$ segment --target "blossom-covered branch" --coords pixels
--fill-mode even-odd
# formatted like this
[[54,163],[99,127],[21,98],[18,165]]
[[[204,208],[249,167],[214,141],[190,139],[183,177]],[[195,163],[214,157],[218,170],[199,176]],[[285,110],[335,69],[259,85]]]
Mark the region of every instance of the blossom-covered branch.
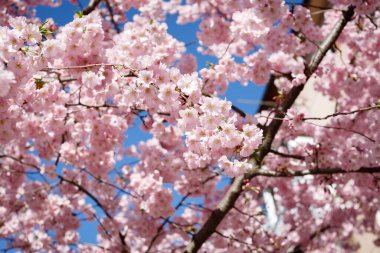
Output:
[[[258,152],[259,157],[258,161],[253,160],[253,169],[244,175],[234,179],[234,180],[229,189],[217,206],[213,211],[211,215],[198,232],[194,236],[186,248],[184,252],[197,252],[205,241],[214,233],[218,225],[233,206],[240,195],[244,179],[252,179],[255,175],[255,170],[259,169],[261,162],[271,149],[271,145],[277,132],[281,125],[282,121],[280,120],[273,120],[271,124],[264,130],[264,140]],[[313,56],[311,61],[305,70],[305,74],[309,79],[319,65],[325,55],[331,48],[348,22],[350,21],[354,14],[354,7],[349,7],[349,9],[343,13],[342,17],[335,26],[329,35],[321,45],[318,50]],[[302,84],[291,89],[284,99],[281,105],[280,110],[275,114],[275,118],[283,118],[287,110],[291,107],[305,85]]]

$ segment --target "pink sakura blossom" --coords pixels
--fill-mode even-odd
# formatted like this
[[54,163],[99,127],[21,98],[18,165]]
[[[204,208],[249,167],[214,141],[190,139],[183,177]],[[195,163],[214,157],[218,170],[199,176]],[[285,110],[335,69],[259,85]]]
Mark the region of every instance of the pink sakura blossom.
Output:
[[0,97],[2,97],[6,96],[11,88],[12,83],[14,83],[14,75],[12,72],[2,69],[0,69],[0,81],[1,85],[0,90]]
[[292,85],[297,86],[305,83],[306,81],[306,76],[302,73],[303,74],[299,74],[295,75],[293,80],[292,81]]
[[153,79],[153,72],[151,71],[142,70],[141,72],[140,70],[139,80],[140,78],[141,82],[147,85],[149,85],[156,80]]
[[101,83],[104,78],[100,73],[100,75],[93,72],[83,72],[82,76],[82,80],[83,84],[87,86],[88,88],[92,87],[96,88],[94,87],[101,85]]
[[254,151],[254,150],[258,148],[262,141],[263,135],[263,131],[254,125],[248,125],[248,124],[243,126],[243,137],[244,141],[243,142],[243,146],[240,152],[240,155],[244,157],[250,156]]
[[184,55],[180,60],[178,64],[178,68],[180,69],[181,73],[185,74],[189,74],[195,72],[197,69],[197,64],[195,56],[188,54],[189,55]]
[[202,84],[200,79],[198,78],[196,73],[191,73],[193,74],[187,74],[183,75],[181,79],[179,79],[178,84],[178,86],[185,95],[190,95],[194,93],[199,92],[200,89]]
[[206,46],[210,46],[214,44],[214,43],[218,43],[230,40],[231,38],[229,32],[228,33],[229,24],[227,21],[222,18],[218,16],[210,16],[210,17],[203,19],[200,25],[201,32],[197,33],[198,38],[201,43]]
[[235,12],[232,18],[233,22],[231,27],[231,31],[236,35],[250,42],[255,44],[259,43],[262,38],[269,32],[270,28],[266,25],[264,20],[257,15],[258,11],[254,8],[250,8],[252,9],[247,9],[240,12]]
[[246,161],[242,161],[234,160],[233,162],[229,161],[227,157],[226,156],[222,156],[218,161],[220,166],[224,169],[224,174],[230,177],[238,177],[242,175],[249,170],[252,166],[251,164],[250,164]]
[[293,108],[292,108],[287,111],[287,117],[289,121],[289,125],[292,127],[298,127],[303,124],[304,114],[299,112],[297,109]]
[[266,53],[264,51],[260,51],[244,58],[244,60],[247,64],[249,67],[249,74],[248,74],[251,80],[257,84],[264,84],[269,80],[269,76],[271,68],[270,64],[268,61],[268,56],[264,54]]
[[162,100],[170,103],[171,102],[176,101],[179,95],[179,94],[175,89],[174,85],[170,84],[166,84],[168,85],[163,85],[160,87],[160,91],[158,97]]
[[35,44],[41,41],[42,37],[42,36],[39,30],[38,26],[30,24],[28,24],[25,29],[24,34],[23,34],[25,38],[27,43],[30,44]]
[[199,118],[197,110],[193,108],[189,108],[189,109],[179,111],[179,113],[181,117],[178,122],[181,127],[186,131],[193,130],[198,123],[198,118]]
[[239,145],[241,142],[243,138],[241,134],[231,122],[222,122],[220,125],[221,129],[222,129],[220,133],[223,137],[223,138],[222,142],[225,147],[229,148],[233,148]]

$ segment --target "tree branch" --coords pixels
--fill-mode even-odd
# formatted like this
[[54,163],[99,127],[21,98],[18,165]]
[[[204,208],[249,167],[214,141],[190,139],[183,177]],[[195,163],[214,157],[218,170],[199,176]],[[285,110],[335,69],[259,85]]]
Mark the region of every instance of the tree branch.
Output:
[[366,173],[371,174],[376,173],[380,173],[380,167],[362,167],[361,169],[349,171],[339,168],[335,168],[325,169],[319,168],[310,170],[294,171],[283,171],[279,172],[273,171],[257,171],[253,174],[256,176],[275,177],[294,177],[310,175],[324,175],[345,174],[361,174]]
[[[153,246],[155,242],[162,233],[161,233],[164,227],[170,220],[170,217],[172,216],[169,216],[165,218],[163,222],[158,228],[156,233],[152,239],[151,240],[145,253],[148,253],[151,249]],[[183,202],[190,196],[190,193],[189,193],[182,197],[182,198],[179,203],[175,206],[174,210],[178,210],[178,208],[182,206]]]
[[104,184],[113,188],[117,190],[134,198],[137,198],[137,196],[130,192],[123,189],[118,186],[111,183],[107,181],[103,180],[99,177],[97,177],[91,173],[91,172],[86,169],[83,169],[83,171],[89,175],[95,180],[102,184]]
[[130,68],[123,64],[104,63],[93,63],[95,64],[80,65],[76,66],[72,66],[54,67],[48,67],[41,69],[41,71],[50,72],[48,71],[61,70],[80,69],[84,68],[101,67],[118,67],[128,69],[132,72],[129,75],[132,77],[137,77],[137,76],[134,72],[139,70],[135,70]]
[[[148,247],[145,253],[148,253],[153,246],[155,241],[158,239],[159,235],[161,235],[161,232],[166,224],[171,221],[170,220],[171,216],[169,216],[165,218],[162,224],[159,226],[155,235],[150,242]],[[179,203],[175,206],[174,210],[177,210],[181,207],[188,197],[190,197],[193,192],[192,190],[191,192],[189,192],[185,195],[182,198]],[[202,185],[206,184],[209,181],[216,177],[218,175],[214,175],[210,177],[209,177],[202,182]]]
[[305,160],[305,156],[292,154],[288,154],[284,153],[271,149],[269,152],[282,157],[291,158],[301,160]]
[[114,15],[112,7],[109,1],[110,0],[105,0],[106,6],[110,16],[111,23],[113,24],[114,28],[117,32],[118,33],[122,32],[121,31],[119,27],[114,18]]
[[251,252],[254,252],[254,249],[251,247],[253,247],[257,248],[252,243],[248,243],[244,241],[240,240],[237,238],[231,235],[229,236],[227,236],[220,232],[216,230],[215,233],[220,236],[226,239],[234,241],[238,243],[243,244],[247,246]]
[[369,111],[375,109],[380,109],[380,105],[374,105],[376,106],[372,106],[355,110],[347,112],[339,112],[328,115],[324,117],[313,117],[305,118],[301,119],[304,121],[309,120],[325,120],[329,118],[338,116],[343,115],[349,115],[361,112]]
[[341,130],[349,132],[360,135],[361,136],[365,138],[374,143],[376,142],[375,140],[362,133],[355,130],[350,129],[336,126],[328,126],[320,125],[310,122],[304,122],[317,127],[319,127],[329,129]]
[[91,0],[91,1],[88,6],[84,9],[83,9],[82,13],[85,15],[88,15],[89,14],[96,9],[96,8],[100,3],[103,0]]
[[[224,218],[225,216],[234,205],[236,201],[242,192],[243,180],[247,179],[251,179],[257,175],[255,174],[259,169],[261,163],[270,150],[271,149],[271,145],[282,123],[282,120],[273,120],[269,126],[264,130],[264,141],[258,153],[259,157],[255,159],[252,157],[253,168],[244,175],[234,179],[232,184],[216,208],[212,212],[210,216],[205,223],[194,236],[187,246],[184,252],[189,253],[193,253],[198,251],[206,240],[215,232],[217,227]],[[336,41],[346,24],[350,21],[354,14],[354,7],[350,6],[347,11],[343,12],[342,16],[335,26],[330,34],[324,41],[312,58],[311,61],[304,71],[308,81],[324,57]],[[276,112],[275,118],[284,118],[286,111],[291,107],[298,96],[303,89],[304,84],[292,88],[283,101],[281,105],[281,110]]]
[[[310,242],[320,235],[321,234],[330,229],[331,229],[331,225],[327,225],[325,226],[314,232],[314,233],[310,235],[308,243],[309,242]],[[301,244],[297,244],[291,252],[292,253],[303,253],[304,251]]]

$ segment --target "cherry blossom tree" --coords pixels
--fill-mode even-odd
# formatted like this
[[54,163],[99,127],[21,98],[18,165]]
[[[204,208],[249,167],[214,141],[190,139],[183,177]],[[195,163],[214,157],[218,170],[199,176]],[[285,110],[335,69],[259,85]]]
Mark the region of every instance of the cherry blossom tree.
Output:
[[[40,20],[35,11],[36,5],[58,6],[60,1],[47,0],[33,1],[9,0],[0,2],[0,242],[3,252],[250,252],[344,252],[357,250],[359,246],[350,240],[354,232],[368,232],[377,236],[375,243],[380,244],[380,129],[380,28],[380,0],[330,0],[329,6],[317,7],[325,18],[322,25],[314,24],[307,4],[293,4],[278,0],[169,0],[92,0],[64,26],[58,26],[53,19]],[[278,90],[273,107],[251,116],[225,98],[225,92],[234,81],[243,85],[274,85]],[[168,14],[176,14],[178,25],[200,20],[198,36],[199,50],[202,54],[215,56],[218,61],[198,71],[196,56],[186,53],[186,45],[169,34],[165,20]],[[312,82],[317,90],[336,104],[335,113],[317,117],[295,103],[303,89]],[[83,241],[79,229],[86,222],[97,223],[96,244]],[[134,145],[125,132],[135,126],[151,137]],[[131,20],[126,19],[126,13],[133,8],[139,12]],[[126,158],[135,158],[135,163],[126,163]],[[308,141],[295,141],[302,137]]]

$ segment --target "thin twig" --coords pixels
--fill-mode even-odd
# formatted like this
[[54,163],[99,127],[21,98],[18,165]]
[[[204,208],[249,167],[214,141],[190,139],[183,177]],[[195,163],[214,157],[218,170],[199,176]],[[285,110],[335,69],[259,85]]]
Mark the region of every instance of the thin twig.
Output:
[[[158,237],[161,233],[161,232],[164,227],[170,220],[171,216],[169,216],[165,218],[164,221],[157,230],[156,234],[155,235],[152,239],[145,253],[148,253],[152,247],[154,243],[158,238]],[[186,199],[194,192],[192,191],[190,192],[189,192],[184,196],[182,198],[179,203],[175,206],[174,210],[178,210],[183,204]],[[203,185],[217,176],[219,175],[213,175],[204,180],[201,184]]]
[[374,143],[376,142],[375,140],[362,133],[355,130],[345,128],[336,126],[329,126],[319,125],[315,123],[309,122],[305,122],[305,123],[318,127],[329,129],[341,130],[357,134],[365,138]]
[[67,103],[65,105],[66,107],[81,106],[85,107],[89,109],[93,109],[110,108],[118,108],[118,106],[106,104],[106,103],[102,105],[90,105],[84,104],[81,102],[79,102],[75,104]]
[[118,34],[119,33],[121,32],[121,31],[118,25],[114,19],[114,15],[112,6],[110,4],[109,0],[105,0],[106,6],[110,15],[111,23],[112,23],[114,27]]
[[72,66],[53,67],[47,67],[40,70],[46,72],[56,70],[62,70],[79,69],[97,67],[118,67],[122,68],[129,69],[132,71],[138,71],[133,69],[132,69],[123,64],[102,63],[93,63],[95,64],[91,64]]
[[83,169],[84,173],[85,172],[93,178],[100,183],[104,184],[113,188],[121,192],[133,197],[133,198],[137,198],[138,197],[133,194],[109,182],[105,181],[98,177],[97,177],[91,173],[91,172],[86,169]]
[[282,157],[291,158],[301,160],[305,160],[305,156],[292,154],[288,154],[284,153],[271,149],[269,152]]
[[339,112],[328,115],[324,117],[310,117],[301,119],[304,121],[309,120],[325,120],[329,118],[338,116],[343,115],[349,115],[361,112],[369,111],[375,109],[380,109],[380,105],[375,105],[370,107],[358,109],[353,111],[343,112]]

